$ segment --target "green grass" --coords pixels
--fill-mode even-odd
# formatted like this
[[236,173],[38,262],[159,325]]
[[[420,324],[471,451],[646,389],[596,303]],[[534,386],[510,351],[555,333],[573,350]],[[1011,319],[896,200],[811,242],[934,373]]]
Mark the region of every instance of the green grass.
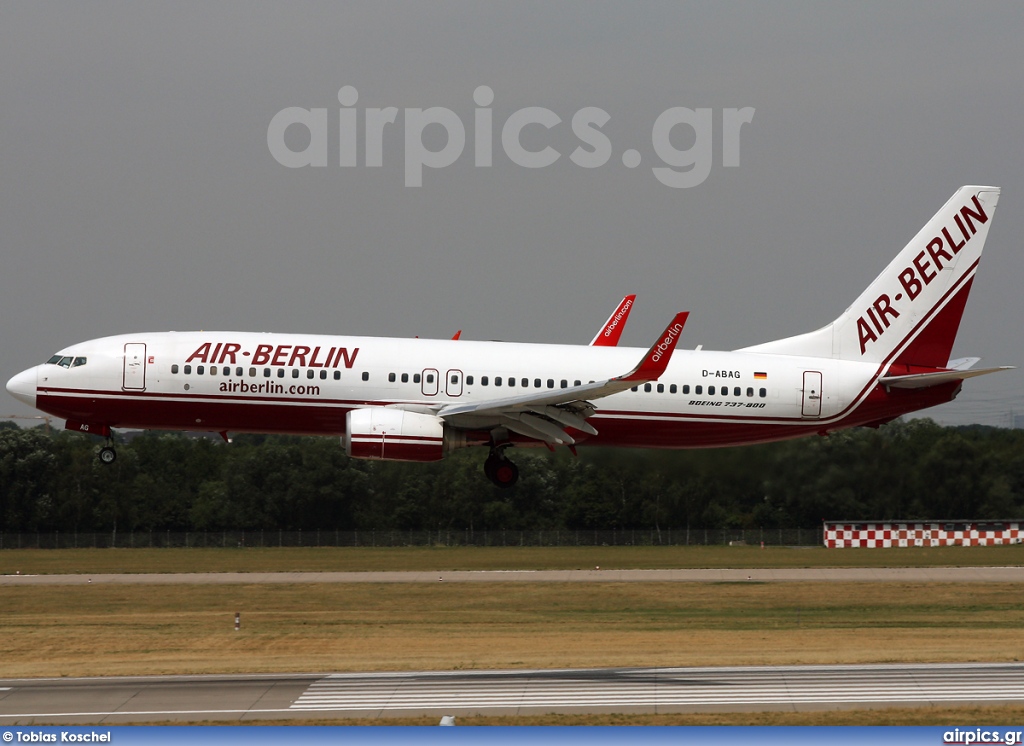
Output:
[[[573,583],[359,584],[269,585],[103,585],[2,587],[0,596],[0,677],[265,672],[744,665],[1024,660],[1024,613],[1017,584],[799,583],[780,585],[669,583]],[[234,632],[234,613],[241,612],[242,632]]]
[[445,547],[369,548],[122,549],[0,550],[0,574],[243,572],[404,571],[504,570],[515,569],[587,569],[599,566],[603,569],[747,568],[999,566],[1024,566],[1024,546],[859,549],[724,547]]

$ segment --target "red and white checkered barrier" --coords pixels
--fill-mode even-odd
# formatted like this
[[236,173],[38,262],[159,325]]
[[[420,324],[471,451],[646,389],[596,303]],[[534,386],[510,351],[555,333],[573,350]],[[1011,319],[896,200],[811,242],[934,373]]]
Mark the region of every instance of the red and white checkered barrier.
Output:
[[986,546],[1024,543],[1024,521],[957,521],[953,522],[906,522],[852,523],[824,522],[824,545],[829,548],[864,548],[966,546]]

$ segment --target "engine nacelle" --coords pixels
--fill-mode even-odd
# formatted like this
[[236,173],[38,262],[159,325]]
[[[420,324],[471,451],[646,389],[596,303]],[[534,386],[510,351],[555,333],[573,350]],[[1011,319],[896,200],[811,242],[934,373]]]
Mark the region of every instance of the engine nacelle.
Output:
[[450,450],[465,445],[465,440],[461,433],[451,431],[439,416],[384,407],[366,407],[349,411],[346,416],[346,432],[342,439],[346,452],[351,458],[424,462],[441,460]]

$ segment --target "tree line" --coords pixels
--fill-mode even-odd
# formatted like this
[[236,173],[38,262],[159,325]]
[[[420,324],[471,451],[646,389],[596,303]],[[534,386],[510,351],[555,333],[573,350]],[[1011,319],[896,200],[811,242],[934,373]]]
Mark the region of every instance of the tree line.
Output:
[[97,462],[98,439],[81,434],[20,428],[13,423],[0,423],[0,532],[205,531],[230,530],[508,530],[770,528],[816,527],[822,520],[1003,519],[1024,516],[1024,431],[984,427],[943,428],[928,420],[913,420],[819,437],[748,447],[684,451],[653,451],[581,448],[576,458],[566,450],[522,449],[515,453],[521,476],[517,486],[499,491],[482,474],[482,449],[465,449],[440,462],[426,464],[361,461],[347,458],[338,438],[239,435],[229,443],[171,433],[144,433],[118,445],[118,460],[110,467]]

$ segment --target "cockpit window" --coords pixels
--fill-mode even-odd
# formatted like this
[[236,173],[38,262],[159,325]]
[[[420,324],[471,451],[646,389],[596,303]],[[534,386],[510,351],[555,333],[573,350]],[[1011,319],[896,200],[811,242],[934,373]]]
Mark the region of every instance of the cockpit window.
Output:
[[87,357],[80,357],[64,356],[57,354],[50,358],[47,362],[47,364],[52,364],[67,368],[72,368],[86,365],[87,361]]

